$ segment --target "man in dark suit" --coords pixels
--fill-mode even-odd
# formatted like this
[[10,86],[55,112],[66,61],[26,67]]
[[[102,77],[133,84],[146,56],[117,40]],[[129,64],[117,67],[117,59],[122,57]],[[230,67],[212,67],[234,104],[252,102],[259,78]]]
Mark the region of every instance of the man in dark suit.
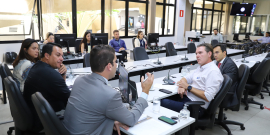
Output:
[[227,105],[229,106],[233,106],[237,104],[238,104],[239,100],[237,97],[237,93],[236,93],[238,85],[238,68],[236,64],[235,64],[231,58],[227,57],[226,45],[217,45],[215,46],[214,47],[214,57],[217,62],[218,63],[216,63],[222,74],[226,74],[227,75],[231,78],[233,83],[230,89],[229,88],[229,92],[233,92],[233,94],[229,99]]

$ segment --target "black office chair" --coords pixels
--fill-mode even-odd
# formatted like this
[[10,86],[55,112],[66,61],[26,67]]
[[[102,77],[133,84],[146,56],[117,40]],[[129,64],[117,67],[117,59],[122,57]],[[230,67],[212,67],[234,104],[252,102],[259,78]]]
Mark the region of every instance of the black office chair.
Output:
[[55,112],[47,101],[42,95],[41,93],[37,92],[32,95],[32,101],[39,117],[44,127],[44,130],[47,135],[70,135],[69,131],[64,127],[62,123],[56,115]]
[[86,53],[84,56],[83,61],[83,67],[90,67],[90,53]]
[[170,56],[174,56],[177,55],[177,51],[176,51],[172,42],[168,42],[165,44],[166,50],[166,57]]
[[196,51],[196,47],[194,43],[189,43],[187,46],[187,53],[195,53]]
[[229,135],[231,135],[231,131],[230,130],[226,124],[228,124],[239,125],[241,128],[241,130],[244,130],[245,128],[243,123],[235,122],[236,121],[224,120],[227,119],[224,113],[223,112],[224,108],[227,109],[229,109],[233,111],[239,111],[241,102],[241,99],[244,91],[245,85],[247,81],[249,74],[250,69],[249,68],[247,65],[244,64],[240,65],[240,66],[238,70],[239,78],[239,83],[237,89],[237,98],[239,99],[239,103],[237,105],[233,106],[228,105],[228,101],[230,100],[231,96],[233,96],[234,93],[229,91],[223,100],[219,107],[219,110],[218,119],[215,120],[215,124],[217,124],[221,126],[227,131]]
[[211,44],[214,48],[215,45],[219,44],[218,40],[215,40],[215,39],[211,41]]
[[[43,130],[35,127],[36,126],[34,123],[33,115],[30,110],[25,101],[21,92],[13,78],[9,76],[4,79],[4,82],[8,96],[11,113],[14,121],[15,129],[15,133],[16,135],[31,134],[41,134],[43,135],[45,133],[39,133],[40,130]],[[12,129],[10,129],[7,133],[10,135],[12,134]]]
[[81,52],[80,51],[80,47],[79,49],[80,45],[80,44],[82,40],[82,39],[76,39],[75,42],[75,53]]
[[242,102],[246,105],[245,110],[248,110],[249,106],[248,104],[250,103],[260,105],[260,109],[264,109],[263,104],[260,103],[253,100],[253,98],[248,98],[248,96],[249,94],[253,96],[260,94],[262,99],[263,99],[263,95],[261,93],[262,88],[263,84],[264,81],[269,72],[270,63],[270,59],[269,58],[265,58],[258,66],[251,75],[250,75],[248,80],[245,86],[244,97],[244,99],[242,99]]
[[7,103],[6,98],[6,91],[4,83],[4,77],[5,79],[8,75],[9,76],[13,77],[13,75],[9,69],[6,63],[1,63],[0,68],[0,72],[2,80],[2,89],[3,87],[2,95],[3,95],[2,99],[4,104],[6,104]]
[[144,60],[149,59],[149,57],[146,52],[145,49],[146,48],[138,47],[136,48],[134,48],[133,51],[134,61]]
[[198,118],[199,114],[199,110],[200,106],[205,104],[205,102],[201,101],[196,101],[186,102],[187,105],[189,105],[190,115],[191,117],[195,118],[196,121],[190,127],[190,135],[195,135],[195,129],[197,128],[201,128],[203,129],[207,127],[213,127],[215,120],[216,111],[219,106],[223,100],[226,95],[226,94],[231,86],[232,82],[231,78],[225,74],[223,75],[224,79],[221,89],[219,91],[211,102],[208,107],[205,111],[204,115],[200,118]]
[[132,40],[133,50],[135,47],[135,41],[136,37],[133,37]]

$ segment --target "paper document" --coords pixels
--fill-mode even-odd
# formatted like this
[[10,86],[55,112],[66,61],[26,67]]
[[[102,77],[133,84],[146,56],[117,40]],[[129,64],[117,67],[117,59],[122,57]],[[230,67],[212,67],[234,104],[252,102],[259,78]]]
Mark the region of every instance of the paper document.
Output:
[[147,115],[143,114],[142,114],[138,121],[139,122],[146,119],[147,117]]
[[156,89],[164,89],[172,91],[172,92],[177,91],[178,86],[176,85],[166,85],[158,84],[154,84],[153,88],[154,87]]

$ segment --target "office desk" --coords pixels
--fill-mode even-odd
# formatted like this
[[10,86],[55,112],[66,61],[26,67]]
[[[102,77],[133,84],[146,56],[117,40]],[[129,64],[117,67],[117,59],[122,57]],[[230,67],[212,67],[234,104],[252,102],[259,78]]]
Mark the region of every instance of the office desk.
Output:
[[[161,51],[153,50],[153,51],[146,49],[147,54],[149,55],[157,53],[166,53],[166,48],[165,47],[161,47],[163,48],[159,50]],[[187,47],[183,45],[174,45],[175,49],[178,51],[186,51],[187,49]],[[134,60],[132,59],[134,59],[133,53],[133,50],[130,50],[130,59]]]
[[148,103],[148,107],[145,109],[143,114],[145,114],[148,116],[153,117],[150,119],[145,121],[134,126],[129,128],[128,130],[124,130],[123,128],[119,128],[122,129],[120,130],[127,134],[142,135],[167,135],[172,134],[178,131],[183,130],[187,130],[186,132],[188,135],[189,128],[185,128],[187,127],[196,121],[195,120],[195,119],[190,117],[188,120],[180,120],[180,122],[177,121],[177,124],[173,125],[170,125],[162,121],[158,120],[158,117],[163,116],[169,117],[170,118],[173,116],[178,116],[180,112],[176,112],[163,107],[160,107],[160,112],[157,114],[153,113],[152,108],[153,107],[152,103]]
[[244,64],[248,66],[250,68],[251,68],[257,63],[255,62],[259,62],[263,61],[263,60],[266,56],[268,53],[264,53],[262,54],[256,55],[248,57],[245,58],[245,60],[249,61],[249,63],[242,63],[241,60],[243,60],[243,58],[241,59],[234,60],[234,61],[238,67],[242,64]]
[[[68,59],[64,59],[63,64],[72,64],[83,63],[83,56],[79,57],[70,55],[66,56],[68,57]],[[115,52],[115,54],[117,57],[118,58],[123,54]]]

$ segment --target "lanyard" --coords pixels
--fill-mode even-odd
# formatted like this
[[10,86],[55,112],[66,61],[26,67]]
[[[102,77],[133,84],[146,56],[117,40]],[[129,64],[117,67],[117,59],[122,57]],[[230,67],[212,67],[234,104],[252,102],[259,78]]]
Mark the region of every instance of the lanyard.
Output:
[[142,40],[138,39],[140,40],[140,44],[143,46],[144,46],[144,42],[142,38]]
[[[120,39],[118,42],[119,47],[121,47],[120,43]],[[117,42],[116,39],[115,41]]]

